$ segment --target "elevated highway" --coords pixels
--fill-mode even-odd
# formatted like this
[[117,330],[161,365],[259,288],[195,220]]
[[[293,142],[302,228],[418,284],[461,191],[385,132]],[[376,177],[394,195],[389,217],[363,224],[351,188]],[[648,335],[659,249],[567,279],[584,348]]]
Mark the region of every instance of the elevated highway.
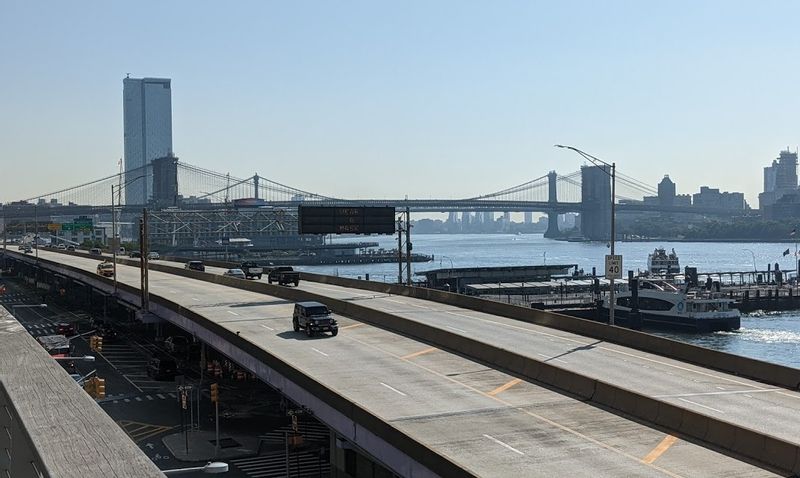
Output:
[[[796,435],[800,404],[795,370],[751,364],[751,370],[767,370],[769,384],[582,335],[459,306],[358,287],[353,283],[328,284],[304,281],[297,290],[220,277],[211,267],[206,274],[183,270],[180,264],[161,263],[149,274],[154,312],[195,334],[311,410],[340,436],[356,445],[402,476],[542,476],[546,475],[651,476],[766,476],[796,472],[799,440]],[[341,317],[341,332],[337,338],[308,339],[291,331],[292,300],[320,297],[359,321]],[[110,282],[94,275],[97,259],[42,250],[38,267],[109,290]],[[123,265],[119,267],[120,299],[137,303],[138,268]],[[10,253],[16,260],[33,263],[33,257]],[[745,463],[743,459],[761,464],[761,468]]]

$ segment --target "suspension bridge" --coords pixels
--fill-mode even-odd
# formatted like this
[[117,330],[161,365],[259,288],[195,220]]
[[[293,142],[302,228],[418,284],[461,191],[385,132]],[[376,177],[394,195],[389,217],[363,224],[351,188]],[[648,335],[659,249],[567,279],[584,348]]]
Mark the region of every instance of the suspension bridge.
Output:
[[[33,196],[3,205],[3,216],[6,221],[49,217],[110,214],[112,206],[125,213],[140,212],[144,204],[126,204],[125,188],[138,181],[147,181],[151,184],[152,198],[146,206],[153,211],[196,211],[196,223],[202,223],[206,215],[221,211],[257,206],[292,211],[300,204],[330,206],[391,206],[417,212],[471,212],[478,211],[547,213],[550,219],[549,237],[558,235],[556,215],[571,212],[582,213],[581,227],[584,236],[590,239],[605,239],[610,236],[609,224],[611,189],[610,172],[603,166],[584,166],[578,171],[563,175],[551,172],[537,178],[496,192],[457,199],[406,199],[378,198],[368,199],[342,198],[307,191],[255,175],[241,178],[175,160],[168,163],[164,171],[148,166],[115,174],[74,186]],[[642,197],[657,195],[657,188],[617,171],[615,200],[618,212],[633,211],[718,214],[731,214],[727,211],[680,206],[668,207],[642,204]]]

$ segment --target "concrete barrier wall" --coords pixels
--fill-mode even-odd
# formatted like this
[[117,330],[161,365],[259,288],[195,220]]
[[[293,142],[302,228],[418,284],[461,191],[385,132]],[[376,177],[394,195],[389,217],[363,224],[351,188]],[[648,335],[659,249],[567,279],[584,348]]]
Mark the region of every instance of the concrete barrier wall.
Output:
[[111,477],[164,477],[153,463],[98,405],[5,309],[0,306],[0,475],[16,477],[102,478]]
[[[218,284],[235,287],[292,301],[313,300],[323,302],[334,311],[457,353],[500,369],[526,380],[542,383],[604,408],[660,426],[677,434],[691,437],[738,457],[743,457],[765,467],[787,473],[800,473],[800,446],[738,425],[705,415],[611,384],[474,339],[354,303],[292,288],[155,264],[151,264],[153,269]],[[411,456],[422,451],[427,451],[426,460],[434,458],[429,465],[439,470],[453,464],[369,413],[265,351],[202,316],[160,297],[153,299],[205,326],[250,353],[279,366],[278,370],[297,380],[320,398],[332,403],[354,420],[365,420],[379,436],[400,440],[395,446]],[[443,298],[458,303],[460,298],[478,300],[481,311],[498,315],[508,314],[507,305],[463,296]],[[636,332],[587,321],[589,326],[616,333]],[[373,291],[391,293],[399,286],[380,283]],[[557,314],[544,313],[543,322],[559,321]],[[418,289],[433,297],[448,293]],[[416,289],[400,287],[408,296]],[[514,307],[535,315],[543,312]],[[637,333],[645,339],[653,336]]]
[[322,275],[302,272],[301,280],[323,283],[427,300],[522,321],[582,335],[683,361],[794,390],[800,389],[800,369],[780,365],[696,346],[621,327],[611,327],[606,324],[545,311],[436,290]]

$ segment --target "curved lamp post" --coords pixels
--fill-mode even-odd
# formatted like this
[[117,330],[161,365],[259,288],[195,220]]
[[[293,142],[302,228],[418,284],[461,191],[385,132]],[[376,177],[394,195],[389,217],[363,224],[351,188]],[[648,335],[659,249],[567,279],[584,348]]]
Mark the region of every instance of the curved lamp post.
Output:
[[[611,226],[610,255],[615,256],[615,163],[610,164],[583,151],[571,146],[556,144],[554,147],[572,150],[596,166],[606,166],[599,169],[610,176],[612,185],[611,198]],[[615,325],[615,297],[614,278],[610,277],[610,290],[609,325]],[[605,169],[610,168],[610,173]]]

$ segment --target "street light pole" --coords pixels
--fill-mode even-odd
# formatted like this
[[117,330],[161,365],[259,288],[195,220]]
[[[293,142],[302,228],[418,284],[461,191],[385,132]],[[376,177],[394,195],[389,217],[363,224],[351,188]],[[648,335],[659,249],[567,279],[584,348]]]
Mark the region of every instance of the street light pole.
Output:
[[111,186],[111,203],[112,225],[112,241],[113,279],[113,295],[117,296],[117,273],[116,269],[117,263],[117,251],[116,240],[117,236],[116,229],[116,210],[114,204],[115,186],[113,183]]
[[[615,255],[615,163],[610,164],[602,160],[572,146],[556,144],[554,146],[558,148],[569,149],[577,153],[589,161],[596,166],[602,165],[601,170],[611,178],[611,227],[610,250],[611,257]],[[609,278],[610,282],[609,307],[609,325],[615,325],[615,291],[614,276]],[[609,173],[605,168],[608,168],[612,171]]]

